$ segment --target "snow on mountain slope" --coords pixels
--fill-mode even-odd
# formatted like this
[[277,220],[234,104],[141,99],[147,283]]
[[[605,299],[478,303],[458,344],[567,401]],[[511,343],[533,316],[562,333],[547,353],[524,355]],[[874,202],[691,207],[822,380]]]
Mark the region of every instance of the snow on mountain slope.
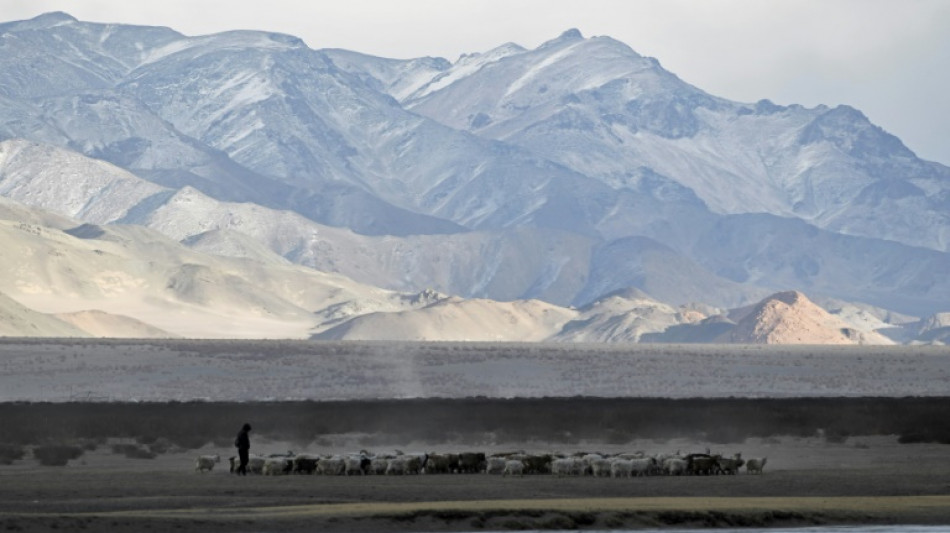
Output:
[[[133,71],[125,88],[150,103],[152,109],[182,132],[228,154],[235,162],[294,187],[315,190],[337,183],[358,187],[397,207],[433,217],[418,233],[460,232],[467,228],[492,228],[533,221],[532,214],[540,206],[563,201],[568,189],[582,190],[587,178],[517,150],[464,133],[411,113],[361,78],[337,68],[325,53],[304,49],[261,49],[239,50],[214,47],[207,54],[173,54]],[[378,229],[376,233],[407,234],[406,229],[398,226]],[[285,206],[311,216],[294,202]],[[570,220],[585,227],[591,224],[586,220]],[[504,197],[492,197],[495,190]]]
[[[406,106],[437,121],[487,137],[512,143],[620,189],[633,169],[647,168],[689,187],[716,213],[768,212],[784,216],[795,216],[830,229],[947,251],[948,222],[944,216],[950,179],[950,168],[918,160],[899,140],[870,123],[864,115],[848,106],[807,108],[777,106],[765,100],[753,105],[734,103],[708,95],[663,70],[655,60],[640,56],[623,44],[604,37],[585,39],[576,32],[570,32],[533,50],[500,58],[477,69],[463,69],[451,84],[405,99]],[[904,199],[902,206],[885,200]]]
[[[304,48],[305,44],[299,38],[285,34],[243,30],[233,30],[205,36],[179,38],[166,44],[151,49],[144,55],[136,66],[141,67],[160,61],[174,55],[183,56],[186,61],[194,61],[206,54],[213,54],[225,51],[252,52],[262,50],[284,51],[292,49]],[[230,87],[221,87],[222,92]],[[254,96],[245,91],[245,96]]]
[[5,74],[3,83],[6,95],[29,99],[62,95],[71,92],[111,88],[153,48],[183,38],[178,33],[166,28],[81,22],[64,13],[48,13],[29,20],[0,24],[0,71]]
[[[587,42],[576,30],[571,30],[533,50],[528,51],[514,45],[505,45],[487,53],[464,56],[445,72],[437,76],[424,90],[411,95],[406,101],[408,107],[418,112],[422,112],[458,129],[469,129],[494,132],[489,136],[504,139],[508,133],[522,129],[518,123],[549,116],[558,105],[557,101],[566,93],[578,92],[597,85],[602,80],[623,76],[651,66],[651,61],[643,58],[627,47],[622,50],[613,46],[616,41],[605,39]],[[590,48],[597,48],[592,54],[601,73],[594,77],[589,76],[591,68],[579,68],[581,59]],[[459,95],[470,94],[452,104],[449,95]],[[550,92],[553,88],[557,94],[552,100]],[[534,107],[526,116],[526,106]]]
[[475,53],[462,55],[450,68],[438,73],[429,81],[408,97],[414,99],[424,97],[456,82],[503,58],[519,54],[526,50],[512,43],[508,43],[485,53]]
[[[221,202],[187,186],[176,192],[161,189],[113,166],[66,151],[19,141],[6,141],[6,166],[0,164],[0,188],[10,197],[74,215],[81,214],[85,221],[95,223],[124,222],[147,226],[175,239],[225,255],[256,258],[273,262],[263,247],[289,260],[327,272],[339,272],[358,281],[386,288],[414,292],[426,287],[468,297],[492,297],[498,299],[540,298],[563,305],[577,299],[589,276],[594,239],[574,233],[530,228],[517,228],[450,235],[421,235],[402,238],[363,236],[344,229],[322,226],[294,212],[269,209],[256,204]],[[655,195],[654,201],[640,201],[635,205],[639,220],[627,222],[645,227],[661,223],[666,212],[690,213],[692,202],[688,197],[681,211],[659,210],[651,215],[651,206],[663,205],[655,199],[660,197],[675,207],[677,191],[666,190],[663,183],[644,188],[644,196]],[[232,246],[215,247],[208,242],[207,232],[240,232],[242,244],[231,238]],[[690,287],[690,277],[705,275],[699,271],[672,269],[669,277],[670,287]],[[718,304],[730,304],[738,296],[709,293],[710,301]],[[675,301],[692,299],[681,291],[675,294],[659,291],[662,296],[675,296]],[[610,270],[615,267],[608,261],[597,261],[595,268]],[[589,287],[584,298],[595,298]],[[66,189],[70,195],[55,194]],[[602,290],[618,289],[610,285]]]
[[[351,183],[366,183],[364,174],[373,160],[370,152],[383,136],[367,134],[392,122],[392,114],[405,118],[402,110],[354,77],[338,70],[327,57],[301,45],[251,46],[257,41],[270,39],[268,35],[226,33],[191,39],[186,50],[163,56],[161,60],[145,64],[130,75],[125,87],[150,104],[155,111],[182,132],[226,153],[236,162],[258,172],[298,185],[340,180]],[[231,46],[237,36],[246,38],[245,46]]]
[[[295,209],[316,220],[374,234],[441,233],[460,231],[459,225],[395,206],[367,190],[365,178],[351,171],[350,150],[331,147],[328,138],[344,139],[333,127],[320,128],[312,123],[313,113],[303,111],[315,101],[327,112],[338,110],[322,100],[328,93],[312,86],[314,78],[325,87],[332,76],[311,73],[314,59],[327,63],[294,37],[260,32],[232,32],[189,39],[168,29],[86,23],[60,13],[4,25],[4,61],[0,61],[0,76],[5,80],[3,94],[19,101],[1,102],[0,131],[4,138],[17,137],[81,150],[92,157],[107,159],[169,188],[189,185],[221,199],[258,202],[275,207]],[[189,134],[188,122],[173,113],[162,116],[156,92],[177,91],[176,83],[194,82],[195,62],[208,61],[211,67],[231,68],[217,64],[225,58],[233,58],[238,73],[223,72],[224,78],[208,79],[207,87],[184,87],[221,102],[221,106],[201,104],[196,93],[184,106],[186,118],[200,123],[213,113],[214,132],[202,140]],[[271,130],[244,146],[255,155],[240,150],[240,141],[253,133],[254,103]],[[57,57],[71,68],[49,65],[49,71],[37,74],[24,61],[32,56]],[[384,107],[391,106],[391,99],[371,90],[362,90],[361,98],[378,101]],[[160,87],[143,87],[137,78],[158,71]],[[292,164],[299,180],[289,184],[278,180]],[[352,92],[346,84],[356,78],[351,77],[336,85],[347,99]],[[270,62],[277,56],[283,63],[271,70],[255,61]],[[259,160],[262,173],[241,164]],[[296,137],[288,125],[302,123]],[[261,100],[273,90],[278,91],[277,97]],[[319,170],[329,165],[336,169],[329,173]],[[303,80],[287,80],[300,72]],[[350,124],[350,115],[344,115],[342,124]],[[271,133],[288,130],[283,137]]]
[[0,195],[27,204],[96,223],[112,222],[125,216],[138,204],[153,196],[163,193],[165,189],[141,179],[120,168],[106,162],[85,157],[71,151],[21,140],[0,141]]
[[324,49],[320,50],[327,55],[336,66],[348,72],[359,75],[366,75],[366,81],[379,84],[380,91],[391,95],[398,100],[402,100],[417,91],[451,66],[449,62],[442,58],[427,57],[408,60],[383,59],[352,51],[340,49]]
[[64,146],[69,143],[69,138],[58,131],[42,117],[37,107],[31,102],[8,97],[0,94],[0,140],[15,138],[25,138],[24,132],[30,132],[34,136],[31,140],[59,146]]
[[93,158],[105,160],[165,187],[176,188],[186,184],[223,199],[235,201],[253,200],[264,203],[273,201],[273,195],[287,194],[282,190],[267,195],[266,179],[236,164],[225,155],[178,131],[133,95],[107,90],[91,92],[80,92],[58,97],[51,97],[33,103],[34,113],[52,133],[45,130],[9,127],[13,136],[63,147],[62,136],[67,139],[65,146]]
[[294,36],[244,31],[188,38],[168,29],[86,23],[59,12],[0,26],[0,140],[17,138],[46,143],[108,161],[152,183],[149,188],[98,164],[38,148],[29,159],[14,158],[0,184],[11,197],[97,223],[116,221],[153,226],[193,246],[280,266],[283,258],[387,288],[416,292],[429,288],[460,296],[502,299],[542,298],[552,303],[584,305],[620,288],[636,287],[671,305],[700,301],[719,307],[739,305],[791,286],[819,296],[858,300],[920,316],[945,309],[950,297],[946,283],[950,168],[918,160],[913,153],[854,109],[735,103],[706,94],[616,40],[569,32],[531,51],[511,44],[451,62],[439,59],[391,60],[340,50],[312,51]]

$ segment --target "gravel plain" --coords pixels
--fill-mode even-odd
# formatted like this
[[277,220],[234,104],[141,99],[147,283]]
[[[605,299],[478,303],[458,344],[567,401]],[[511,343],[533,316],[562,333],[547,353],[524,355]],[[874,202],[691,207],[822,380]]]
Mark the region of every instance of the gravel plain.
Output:
[[945,396],[950,382],[950,346],[758,346],[742,345],[418,343],[281,341],[42,339],[0,339],[0,401],[183,401],[196,399],[213,401],[310,400],[350,400],[384,398],[527,397],[730,397]]

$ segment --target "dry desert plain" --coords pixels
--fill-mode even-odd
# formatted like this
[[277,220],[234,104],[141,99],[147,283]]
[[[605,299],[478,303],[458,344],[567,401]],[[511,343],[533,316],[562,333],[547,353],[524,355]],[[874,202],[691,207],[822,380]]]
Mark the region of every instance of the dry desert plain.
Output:
[[[167,454],[151,460],[131,459],[104,451],[90,453],[64,467],[42,467],[26,461],[0,468],[0,520],[6,531],[455,531],[530,529],[597,529],[808,526],[820,524],[950,524],[950,470],[947,444],[900,444],[893,437],[855,437],[836,443],[817,438],[752,439],[741,443],[712,445],[717,449],[769,455],[763,475],[656,477],[623,479],[537,475],[520,478],[481,474],[390,476],[233,476],[225,468],[201,475],[193,470],[195,452]],[[629,442],[630,447],[650,450],[689,446],[702,447],[704,442]],[[279,449],[281,444],[268,442],[262,446]]]
[[950,391],[950,346],[819,346],[765,345],[502,343],[426,342],[327,342],[280,340],[234,340],[20,339],[0,339],[0,402],[103,399],[113,401],[183,401],[198,399],[212,401],[313,400],[354,400],[380,398],[518,397],[779,397],[944,396]]
[[[0,404],[0,442],[11,440],[22,427],[33,428],[26,450],[42,442],[86,438],[87,451],[64,466],[42,466],[28,454],[0,468],[0,524],[5,531],[459,531],[537,529],[610,529],[771,526],[803,526],[819,524],[950,524],[950,446],[940,430],[935,438],[912,438],[914,433],[943,428],[950,405],[947,381],[926,381],[948,373],[946,349],[842,351],[811,347],[772,349],[678,347],[575,348],[586,359],[571,362],[568,348],[520,347],[513,351],[451,345],[438,363],[430,346],[391,350],[414,361],[424,387],[439,374],[432,371],[454,363],[458,383],[491,391],[491,371],[475,372],[478,361],[520,371],[533,357],[558,370],[544,396],[520,400],[499,398],[378,400],[308,397],[312,403],[245,403],[231,396],[215,402],[84,403],[21,397]],[[246,417],[254,422],[253,452],[301,451],[335,453],[369,450],[446,451],[616,452],[641,450],[649,454],[700,451],[769,458],[764,475],[653,477],[623,479],[537,475],[516,478],[482,474],[395,476],[232,476],[223,463],[210,473],[195,473],[194,458],[200,453],[233,454],[229,440]],[[88,365],[107,370],[115,391],[138,390],[146,396],[192,375],[189,386],[199,386],[202,372],[218,380],[215,364],[258,371],[269,367],[268,354],[278,354],[275,375],[305,368],[308,357],[320,362],[319,372],[330,372],[324,361],[337,357],[335,380],[385,389],[384,372],[355,376],[345,370],[368,368],[347,360],[346,345],[324,346],[325,354],[302,344],[178,343],[100,341],[48,343],[4,341],[0,346],[7,368],[0,379],[13,384],[27,361],[17,357],[18,346],[42,354],[38,366],[73,360],[82,379],[95,383]],[[570,370],[586,369],[577,382],[589,387],[609,367],[600,357],[606,357],[620,373],[666,382],[670,399],[655,399],[653,394],[593,398],[565,388]],[[156,439],[149,426],[170,437],[188,417],[205,430],[224,434],[196,447],[175,444],[149,459],[125,457],[110,446],[118,441],[146,447]],[[676,372],[694,367],[704,355],[715,369],[731,367],[746,380],[732,381],[721,369],[710,375],[719,395],[688,394],[697,377],[677,382]],[[792,373],[792,382],[773,376],[780,398],[729,398],[727,386],[767,376],[770,368]],[[405,413],[414,421],[431,421],[426,432],[400,433],[366,412]],[[875,371],[906,372],[894,377],[895,388],[879,391],[859,389]],[[825,367],[849,393],[838,398],[821,379]],[[49,389],[61,393],[70,373],[52,374]],[[275,396],[300,397],[299,387],[284,391],[265,378]],[[310,430],[287,435],[288,421],[299,420]],[[27,381],[44,377],[36,367],[18,376]],[[485,431],[485,413],[505,423]],[[909,378],[926,368],[922,389]],[[344,420],[330,420],[327,410],[347,413]],[[367,356],[364,347],[354,345],[355,361]],[[790,395],[791,383],[804,393]],[[841,370],[851,364],[853,379]],[[328,387],[336,395],[346,387]],[[158,355],[149,367],[147,354]]]

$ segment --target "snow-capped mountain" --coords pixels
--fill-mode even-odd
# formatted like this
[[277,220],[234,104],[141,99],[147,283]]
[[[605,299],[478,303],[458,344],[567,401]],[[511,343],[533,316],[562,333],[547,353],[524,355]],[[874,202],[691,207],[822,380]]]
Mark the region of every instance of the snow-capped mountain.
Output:
[[171,29],[82,22],[62,13],[0,25],[0,195],[95,224],[118,223],[145,225],[195,249],[277,265],[289,261],[386,289],[414,292],[429,288],[452,295],[510,301],[535,298],[560,306],[583,306],[632,287],[674,307],[696,301],[723,308],[752,303],[778,290],[797,289],[816,297],[859,301],[920,317],[947,310],[950,288],[950,168],[922,160],[855,109],[731,102],[705,93],[608,36],[586,38],[573,29],[531,51],[512,43],[450,61],[436,57],[397,61],[344,50],[312,50],[294,36],[245,30],[189,38]]
[[[725,306],[741,303],[754,293],[742,285],[721,279],[664,246],[646,238],[621,239],[597,254],[591,252],[599,243],[589,236],[530,226],[450,234],[395,236],[360,235],[348,229],[322,225],[292,211],[270,209],[257,204],[219,201],[187,185],[178,190],[157,186],[107,162],[91,159],[71,151],[21,140],[0,141],[0,194],[27,205],[52,210],[96,224],[122,223],[146,226],[194,248],[228,256],[247,257],[274,263],[267,253],[323,271],[341,273],[357,281],[395,290],[414,292],[421,286],[453,294],[508,300],[537,297],[560,305],[597,296],[638,282],[658,297],[674,301],[689,300],[696,290],[704,289],[706,300]],[[603,285],[593,284],[588,273],[610,271],[609,281]]]
[[921,161],[896,138],[870,123],[862,113],[850,107],[781,107],[764,100],[754,104],[735,103],[707,94],[664,70],[656,60],[640,56],[626,45],[606,37],[584,38],[574,29],[532,51],[507,47],[481,55],[477,69],[460,60],[429,84],[402,99],[407,108],[455,128],[516,145],[621,190],[645,168],[690,189],[717,214],[766,213],[799,218],[819,227],[849,234],[887,239],[947,251],[950,170],[941,165]]

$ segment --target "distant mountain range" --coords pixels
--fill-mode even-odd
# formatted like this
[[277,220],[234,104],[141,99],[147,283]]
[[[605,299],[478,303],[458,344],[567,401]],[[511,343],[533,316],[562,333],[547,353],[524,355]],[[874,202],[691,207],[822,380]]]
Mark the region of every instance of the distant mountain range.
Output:
[[[699,341],[750,342],[771,337],[743,329],[725,310],[775,300],[808,301],[804,294],[851,321],[836,330],[854,342],[880,342],[872,330],[885,328],[900,343],[920,338],[922,324],[939,324],[950,303],[950,168],[923,160],[854,109],[733,102],[704,93],[616,40],[569,31],[531,51],[511,43],[451,62],[437,57],[395,61],[342,50],[313,50],[293,36],[244,30],[190,38],[171,29],[81,22],[64,13],[49,13],[30,20],[0,23],[0,195],[7,198],[8,219],[66,217],[38,226],[65,249],[117,232],[134,252],[139,275],[166,288],[136,293],[152,302],[169,297],[220,313],[236,304],[297,325],[259,330],[261,336],[364,338],[383,331],[414,338],[471,338],[474,334],[441,313],[446,310],[499,331],[484,340]],[[52,301],[76,296],[60,277],[24,283],[15,269],[3,291],[12,307],[59,313]],[[268,279],[283,268],[302,280],[337,273],[347,289],[325,289],[317,300],[269,289],[262,293],[244,267]],[[190,330],[136,311],[128,313],[142,335],[226,336],[226,326]],[[631,309],[664,319],[639,328]],[[103,319],[87,313],[64,322],[66,328]],[[857,309],[875,320],[853,321]]]

